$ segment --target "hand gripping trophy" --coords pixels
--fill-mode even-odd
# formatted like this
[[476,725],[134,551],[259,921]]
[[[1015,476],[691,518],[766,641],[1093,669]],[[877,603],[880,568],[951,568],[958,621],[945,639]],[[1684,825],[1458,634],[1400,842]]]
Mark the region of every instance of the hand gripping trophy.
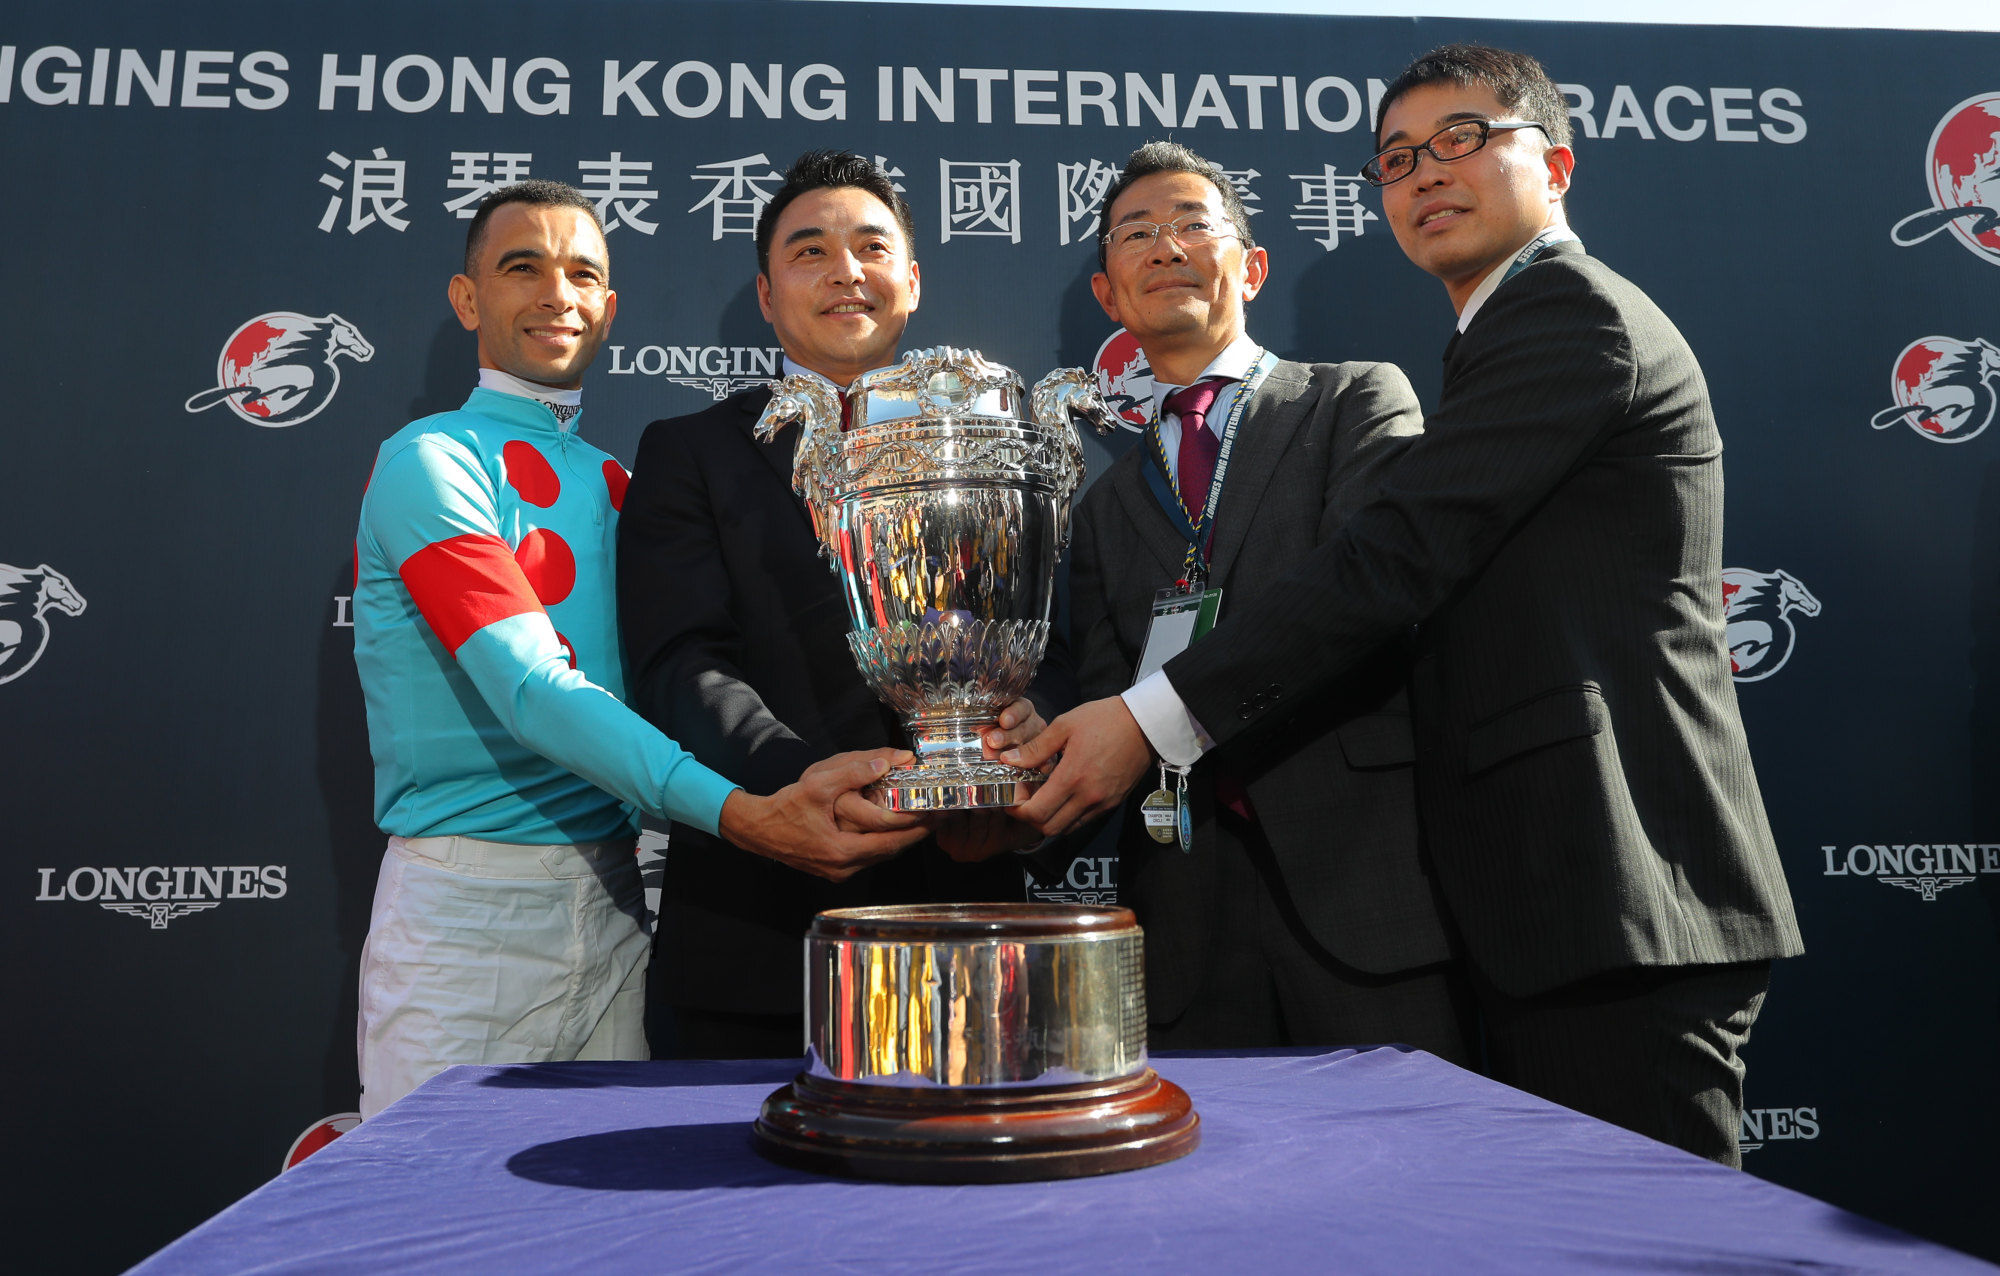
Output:
[[907,354],[899,364],[865,373],[848,389],[845,415],[838,390],[820,378],[796,374],[779,380],[756,431],[766,441],[795,421],[804,429],[795,449],[794,487],[809,508],[822,553],[841,581],[854,631],[848,638],[867,684],[901,715],[914,740],[915,764],[893,770],[865,792],[872,801],[896,811],[922,811],[1011,806],[1026,801],[1040,784],[1040,773],[983,759],[980,733],[1027,688],[1046,651],[1056,562],[1068,544],[1071,502],[1084,474],[1076,417],[1107,434],[1114,421],[1087,369],[1062,369],[1042,379],[1026,405],[1019,375],[973,351],[940,346]]

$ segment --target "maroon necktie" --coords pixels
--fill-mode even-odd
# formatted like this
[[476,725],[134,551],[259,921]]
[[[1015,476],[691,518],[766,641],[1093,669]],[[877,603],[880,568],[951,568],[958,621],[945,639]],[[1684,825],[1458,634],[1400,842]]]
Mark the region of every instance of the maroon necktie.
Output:
[[838,391],[841,405],[841,428],[844,433],[850,431],[853,425],[852,412],[853,406],[848,391]]
[[1207,498],[1221,442],[1207,426],[1206,415],[1228,378],[1208,378],[1168,395],[1163,403],[1163,411],[1179,417],[1180,435],[1177,461],[1178,489],[1183,503],[1192,520],[1199,521]]

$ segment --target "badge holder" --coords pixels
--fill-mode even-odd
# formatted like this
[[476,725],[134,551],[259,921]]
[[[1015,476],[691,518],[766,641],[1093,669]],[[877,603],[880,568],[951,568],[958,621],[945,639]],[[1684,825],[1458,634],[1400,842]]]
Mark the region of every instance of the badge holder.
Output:
[[[1135,686],[1212,629],[1219,614],[1222,590],[1201,588],[1196,582],[1184,581],[1156,592],[1146,641],[1135,677]],[[1187,795],[1187,779],[1190,767],[1159,763],[1159,787],[1140,802],[1141,815],[1148,835],[1160,844],[1176,844],[1183,853],[1192,851],[1193,818]],[[1167,777],[1170,770],[1176,777],[1170,790]]]

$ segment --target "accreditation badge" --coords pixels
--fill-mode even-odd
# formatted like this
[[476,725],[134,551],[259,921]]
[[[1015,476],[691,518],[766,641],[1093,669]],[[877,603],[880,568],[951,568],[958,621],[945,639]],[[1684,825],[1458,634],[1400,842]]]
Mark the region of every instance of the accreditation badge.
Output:
[[1177,585],[1156,591],[1146,639],[1134,679],[1135,685],[1157,671],[1213,628],[1218,617],[1222,594],[1220,589],[1186,590]]

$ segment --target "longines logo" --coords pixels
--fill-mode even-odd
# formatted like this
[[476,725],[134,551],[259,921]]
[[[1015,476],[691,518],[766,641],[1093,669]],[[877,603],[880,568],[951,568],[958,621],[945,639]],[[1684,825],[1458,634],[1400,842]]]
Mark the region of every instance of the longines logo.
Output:
[[1934,902],[1943,891],[1973,882],[1980,873],[2000,875],[2000,844],[1859,844],[1849,847],[1843,856],[1838,846],[1823,846],[1824,876],[1849,876],[1866,877],[1916,893],[1926,902]]
[[1053,885],[1042,885],[1030,877],[1028,884],[1030,897],[1034,902],[1084,905],[1100,907],[1117,905],[1116,872],[1118,859],[1114,856],[1100,858],[1078,857],[1072,860],[1063,878]]
[[287,893],[287,866],[154,866],[134,868],[80,866],[58,879],[59,869],[40,867],[36,902],[95,902],[102,908],[148,920],[151,929],[164,930],[172,920],[219,907],[225,901],[282,899]]
[[1821,1128],[1818,1111],[1813,1107],[1744,1109],[1739,1129],[1739,1150],[1746,1153],[1761,1148],[1768,1141],[1815,1140],[1820,1136]]
[[666,346],[645,345],[627,360],[624,345],[610,346],[610,374],[656,377],[708,393],[716,402],[743,390],[760,386],[781,375],[783,352],[781,347]]

